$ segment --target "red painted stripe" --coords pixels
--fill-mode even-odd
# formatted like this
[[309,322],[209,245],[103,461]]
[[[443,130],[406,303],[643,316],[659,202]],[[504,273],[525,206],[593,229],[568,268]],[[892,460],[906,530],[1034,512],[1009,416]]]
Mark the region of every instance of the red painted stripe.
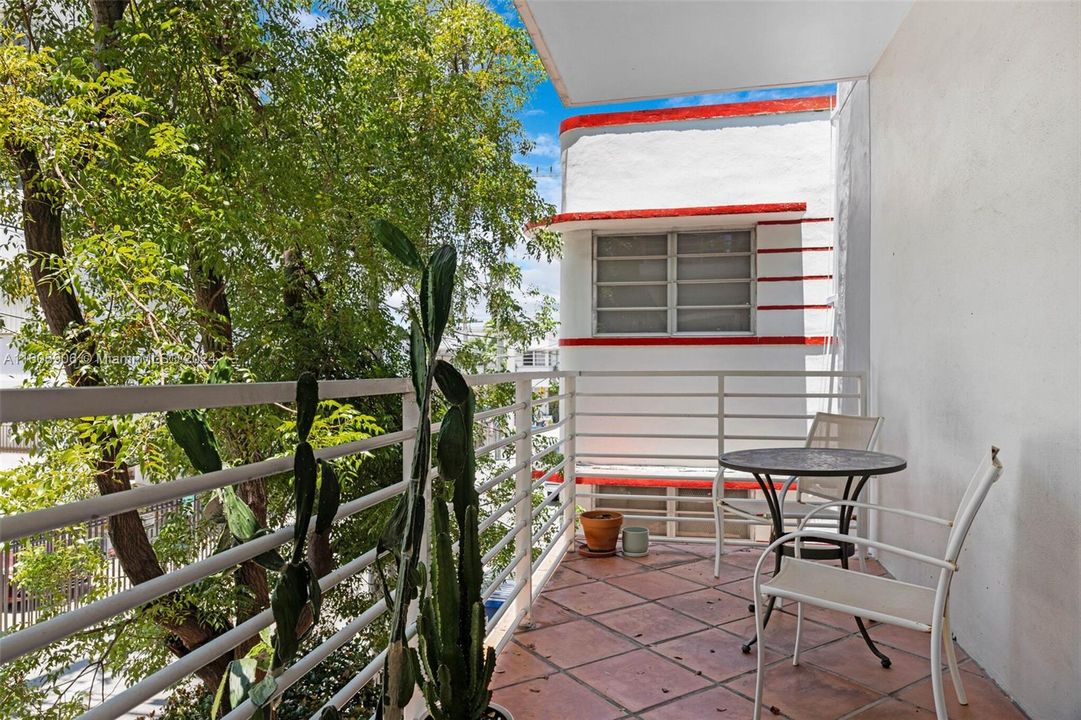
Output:
[[804,310],[808,309],[823,310],[831,309],[831,306],[827,304],[806,304],[802,305],[761,305],[757,306],[757,310]]
[[622,219],[641,219],[698,216],[775,213],[786,212],[806,212],[806,202],[780,203],[706,206],[623,210],[561,213],[542,221],[528,224],[526,229],[575,221],[588,221]]
[[756,282],[771,282],[794,281],[827,280],[831,280],[833,276],[830,274],[825,275],[788,276],[778,276],[758,277]]
[[[587,485],[633,487],[654,487],[690,489],[710,489],[712,485],[712,480],[694,480],[667,478],[639,478],[617,477],[585,477],[576,479],[576,484]],[[729,480],[724,483],[726,489],[749,490],[757,490],[761,488],[756,481],[750,480],[739,481],[735,480]],[[775,489],[782,490],[782,483],[775,483]],[[663,499],[664,495],[657,498]]]
[[830,110],[834,102],[834,96],[814,97],[672,108],[590,114],[568,117],[560,123],[560,134],[574,129],[622,125],[685,121],[706,119],[768,115]]
[[613,336],[608,337],[563,338],[558,341],[561,347],[575,346],[685,346],[708,345],[825,345],[831,338],[824,336]]
[[788,220],[776,220],[760,221],[758,225],[789,225],[805,223],[832,222],[834,218],[830,217],[812,217],[810,218],[804,218]]
[[818,251],[829,251],[833,250],[833,246],[807,246],[805,247],[781,248],[758,248],[757,253],[762,254],[785,253],[807,252]]

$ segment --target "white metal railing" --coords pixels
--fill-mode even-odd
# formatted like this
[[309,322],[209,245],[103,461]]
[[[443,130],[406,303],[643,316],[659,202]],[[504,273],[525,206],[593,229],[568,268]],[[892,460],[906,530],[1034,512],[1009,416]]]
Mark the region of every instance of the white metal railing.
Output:
[[[601,460],[631,476],[673,467],[708,478],[716,471],[718,454],[741,445],[802,441],[814,409],[865,411],[865,382],[860,374],[805,371],[659,372],[654,371],[552,372],[492,374],[467,378],[476,387],[513,383],[515,402],[477,412],[478,421],[499,423],[502,430],[476,449],[477,455],[502,458],[478,485],[483,505],[480,530],[504,529],[483,554],[488,581],[482,594],[487,600],[508,580],[511,584],[506,599],[489,622],[489,641],[500,650],[510,640],[513,629],[524,621],[565,552],[573,548],[576,506],[662,500],[663,510],[640,511],[619,507],[629,520],[664,523],[663,537],[708,541],[712,514],[680,507],[711,502],[710,497],[607,492],[597,485],[578,491],[577,484],[588,485]],[[254,384],[0,390],[0,423],[293,402],[294,383]],[[0,637],[0,663],[9,662],[288,542],[293,528],[287,527]],[[0,519],[0,544],[31,537],[291,470],[292,457],[271,459]],[[237,647],[274,623],[269,608],[83,713],[82,720],[113,718],[170,688],[206,664]],[[403,478],[408,476],[416,421],[411,384],[405,378],[321,382],[321,399],[398,395],[402,401],[403,430],[317,450],[316,457],[330,459],[402,446]],[[387,611],[381,599],[293,664],[279,680],[280,693]],[[376,560],[374,548],[348,561],[319,580],[324,593],[367,570]],[[404,480],[341,505],[336,523],[399,495],[406,487]],[[382,657],[377,655],[324,704],[343,708],[378,672]],[[535,426],[534,410],[559,403],[558,420]],[[558,393],[534,398],[534,383],[558,382]],[[685,522],[703,526],[705,533],[686,539],[677,531]],[[229,720],[251,717],[255,709],[248,703],[231,710]],[[514,482],[509,497],[495,501],[491,493]]]

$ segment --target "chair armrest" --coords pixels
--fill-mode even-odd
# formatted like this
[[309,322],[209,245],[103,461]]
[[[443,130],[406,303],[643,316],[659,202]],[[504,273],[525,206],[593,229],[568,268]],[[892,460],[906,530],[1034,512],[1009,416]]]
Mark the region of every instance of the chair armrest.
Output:
[[836,533],[817,530],[799,530],[779,537],[766,548],[756,567],[756,573],[763,560],[780,545],[795,540],[796,544],[796,557],[799,557],[800,545],[799,541],[804,538],[827,540],[843,544],[864,545],[889,552],[947,570],[956,571],[956,564],[940,558],[920,553],[898,546],[870,539]]
[[908,510],[850,500],[835,500],[816,505],[800,522],[798,529],[803,530],[809,520],[823,510],[833,507],[845,506],[880,511],[886,513],[899,515],[947,527],[953,527],[953,521]]

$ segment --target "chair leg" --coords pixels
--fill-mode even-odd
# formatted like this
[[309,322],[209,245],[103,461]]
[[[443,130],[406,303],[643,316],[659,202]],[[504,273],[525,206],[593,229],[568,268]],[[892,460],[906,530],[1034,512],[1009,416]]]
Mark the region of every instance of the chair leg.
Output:
[[754,597],[757,648],[757,665],[754,701],[753,720],[761,720],[761,711],[763,699],[764,667],[765,644],[764,639],[764,625],[760,598]]
[[945,646],[947,661],[958,702],[962,705],[968,705],[967,697],[963,686],[962,675],[959,669],[956,657],[955,644],[949,621],[949,613],[947,611],[944,617],[943,624],[943,639]]
[[946,707],[942,677],[942,669],[941,654],[943,646],[942,627],[942,622],[933,622],[931,636],[931,669],[932,685],[936,716],[937,720],[949,720]]
[[797,621],[795,639],[793,658],[793,666],[799,666],[800,647],[803,618],[803,606],[802,602],[797,602]]

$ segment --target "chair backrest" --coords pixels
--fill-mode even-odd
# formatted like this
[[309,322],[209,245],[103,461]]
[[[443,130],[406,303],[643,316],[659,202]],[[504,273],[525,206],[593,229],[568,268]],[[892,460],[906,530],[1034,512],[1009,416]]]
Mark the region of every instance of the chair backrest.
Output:
[[978,512],[990,489],[1003,472],[1003,467],[997,456],[999,451],[997,447],[992,446],[989,454],[985,456],[970,480],[956,512],[947,543],[945,561],[956,562],[966,537]]
[[[870,450],[877,438],[883,418],[823,413],[816,413],[809,431],[805,446],[809,448],[834,448],[860,450]],[[800,477],[798,489],[800,500],[806,494],[833,499],[841,499],[843,495],[846,478]]]

